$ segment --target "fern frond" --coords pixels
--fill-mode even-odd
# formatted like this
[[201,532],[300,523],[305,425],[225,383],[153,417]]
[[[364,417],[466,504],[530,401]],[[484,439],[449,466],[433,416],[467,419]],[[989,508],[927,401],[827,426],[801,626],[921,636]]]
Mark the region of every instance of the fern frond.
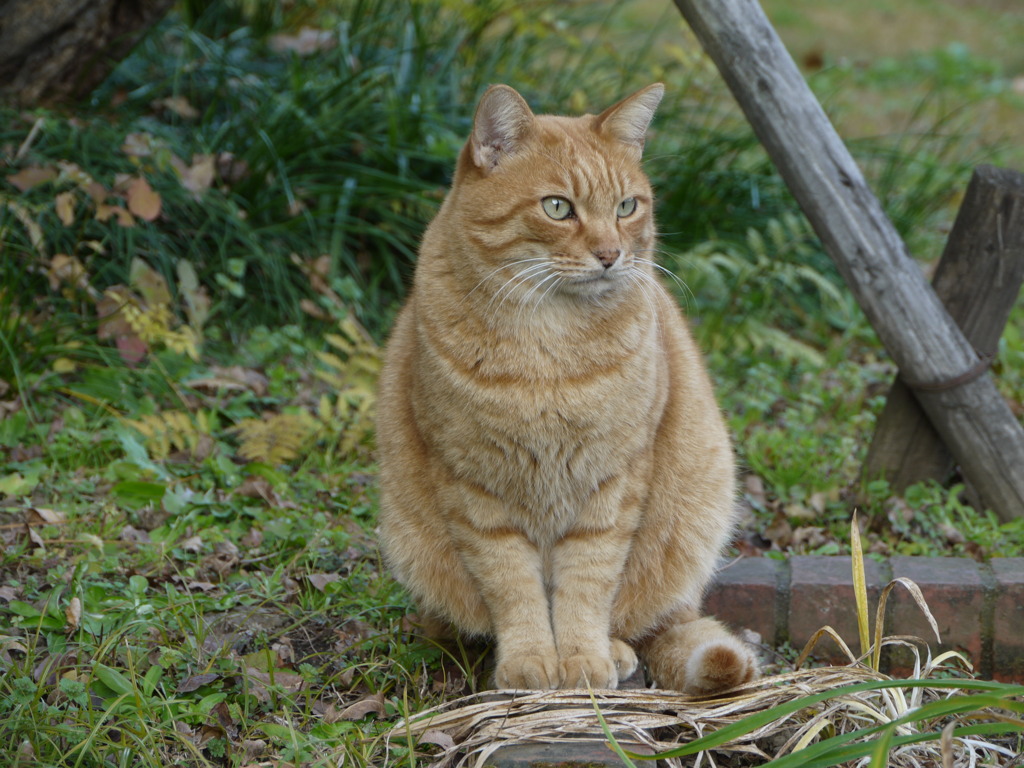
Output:
[[316,424],[312,416],[304,411],[289,413],[264,415],[263,419],[248,419],[241,421],[231,430],[239,435],[241,442],[238,453],[244,458],[269,464],[279,464],[286,463],[298,457],[303,448],[316,431]]
[[211,434],[212,423],[209,414],[201,411],[194,415],[180,409],[152,414],[146,414],[137,419],[125,419],[124,423],[137,431],[144,437],[147,450],[154,459],[164,459],[173,451],[195,452],[203,436]]

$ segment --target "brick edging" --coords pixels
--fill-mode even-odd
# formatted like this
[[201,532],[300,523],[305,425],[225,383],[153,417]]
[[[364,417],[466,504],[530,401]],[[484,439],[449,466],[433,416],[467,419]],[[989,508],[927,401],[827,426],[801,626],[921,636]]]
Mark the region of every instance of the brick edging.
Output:
[[[884,635],[913,635],[927,640],[933,657],[948,649],[964,652],[981,678],[1024,682],[1024,558],[998,558],[982,564],[970,559],[895,556],[883,561],[864,560],[873,633],[875,612],[882,589],[894,578],[905,577],[917,584],[938,626],[941,643],[937,643],[927,620],[908,589],[900,585],[893,588],[887,600]],[[799,652],[819,628],[828,625],[835,629],[856,655],[859,649],[850,556],[792,556],[784,560],[769,558],[744,558],[728,563],[719,572],[705,599],[705,611],[737,629],[746,628],[757,632],[765,642],[776,647],[788,642]],[[909,649],[887,647],[882,666],[897,674],[912,670],[914,659]],[[840,664],[849,661],[833,641],[823,637],[814,648],[814,658]],[[922,648],[922,662],[928,653]]]

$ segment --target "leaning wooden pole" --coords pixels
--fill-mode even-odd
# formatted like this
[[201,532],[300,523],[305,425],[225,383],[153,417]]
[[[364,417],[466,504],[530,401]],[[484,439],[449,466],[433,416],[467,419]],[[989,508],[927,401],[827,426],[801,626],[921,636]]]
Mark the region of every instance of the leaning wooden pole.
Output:
[[756,0],[674,0],[717,67],[859,303],[931,421],[984,502],[1003,519],[1024,516],[1024,431],[995,387],[978,356],[927,283],[907,249]]

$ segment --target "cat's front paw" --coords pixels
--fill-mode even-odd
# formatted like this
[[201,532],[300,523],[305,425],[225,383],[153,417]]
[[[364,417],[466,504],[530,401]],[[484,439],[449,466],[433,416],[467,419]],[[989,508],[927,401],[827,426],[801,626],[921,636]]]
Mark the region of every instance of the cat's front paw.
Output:
[[499,688],[548,690],[556,688],[558,684],[558,667],[554,656],[538,655],[515,655],[498,662],[495,674],[495,683]]
[[618,676],[615,663],[611,657],[597,654],[581,654],[563,658],[560,662],[560,684],[562,688],[584,688],[588,687],[596,689],[606,688],[616,688],[618,684]]

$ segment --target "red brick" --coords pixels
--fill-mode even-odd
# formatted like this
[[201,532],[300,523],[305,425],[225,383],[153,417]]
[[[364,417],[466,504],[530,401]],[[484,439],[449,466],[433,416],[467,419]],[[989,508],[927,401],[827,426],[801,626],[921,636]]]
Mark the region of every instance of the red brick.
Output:
[[[885,629],[885,635],[911,635],[926,641],[934,656],[947,650],[963,651],[975,668],[980,671],[982,644],[982,616],[985,600],[983,583],[978,564],[972,560],[961,558],[900,557],[891,558],[894,578],[905,577],[917,584],[937,624],[940,642],[936,643],[935,635],[923,613],[908,590],[900,585],[895,586],[889,597],[889,609]],[[913,656],[908,650],[895,648],[890,651],[890,664],[893,672],[904,673],[913,667]],[[922,648],[922,662],[928,657]]]
[[[851,558],[847,556],[797,556],[790,559],[791,577],[788,619],[790,640],[794,649],[801,650],[820,628],[828,625],[835,630],[855,655],[861,653],[853,583]],[[873,560],[865,560],[865,575],[868,592],[869,616],[873,617],[882,579],[881,566]],[[822,637],[814,647],[813,658],[837,664],[849,664],[849,659],[832,640]]]
[[[560,741],[556,739],[544,743],[516,744],[499,748],[487,759],[487,765],[496,768],[540,768],[544,766],[563,768],[615,768],[623,766],[623,762],[605,741],[596,739],[591,741],[576,741],[568,740]],[[635,741],[625,734],[618,733],[619,742],[625,749],[640,754],[654,754],[649,747]]]
[[996,558],[990,562],[996,581],[996,590],[993,617],[993,674],[997,680],[1024,680],[1024,558]]
[[724,622],[735,630],[746,628],[758,633],[764,642],[770,645],[775,643],[777,634],[776,607],[779,594],[779,580],[785,564],[780,561],[769,558],[744,558],[729,564],[717,574],[715,580],[706,597],[704,611]]

